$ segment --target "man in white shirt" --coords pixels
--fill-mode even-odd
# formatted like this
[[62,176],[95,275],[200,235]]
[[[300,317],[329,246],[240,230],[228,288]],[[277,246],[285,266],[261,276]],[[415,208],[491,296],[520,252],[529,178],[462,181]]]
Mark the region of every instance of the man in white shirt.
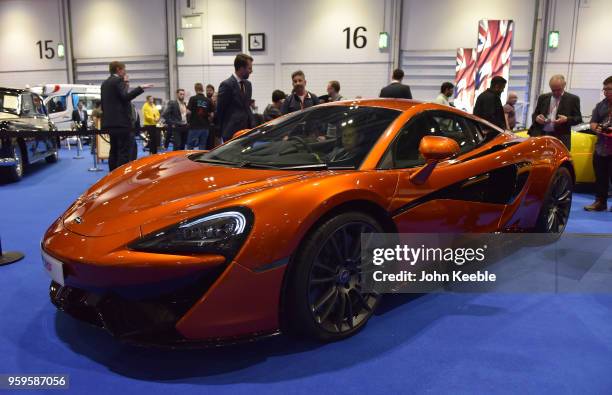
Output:
[[440,90],[440,94],[438,95],[434,101],[434,103],[435,103],[448,106],[452,106],[452,103],[450,102],[450,98],[452,98],[454,91],[454,86],[452,83],[448,82],[444,82],[441,86]]

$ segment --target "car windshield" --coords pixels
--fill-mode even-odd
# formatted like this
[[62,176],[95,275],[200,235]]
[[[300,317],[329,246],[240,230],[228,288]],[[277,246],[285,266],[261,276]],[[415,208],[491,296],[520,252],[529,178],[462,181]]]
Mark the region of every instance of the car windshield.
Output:
[[0,112],[6,112],[14,114],[18,114],[19,110],[18,94],[4,91],[0,91]]
[[382,133],[401,112],[389,109],[352,105],[354,106],[316,106],[273,121],[254,130],[210,152],[193,156],[192,160],[204,162],[246,167],[276,168],[285,169],[319,169],[337,168],[354,169],[359,167]]

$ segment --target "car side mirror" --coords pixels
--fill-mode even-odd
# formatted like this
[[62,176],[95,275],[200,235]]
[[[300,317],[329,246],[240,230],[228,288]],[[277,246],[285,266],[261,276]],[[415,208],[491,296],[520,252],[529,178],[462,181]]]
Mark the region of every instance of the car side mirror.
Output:
[[459,153],[460,152],[460,148],[456,141],[446,137],[438,136],[426,136],[421,139],[419,146],[419,151],[426,161],[426,165],[410,176],[410,181],[417,185],[421,185],[428,179],[432,172],[440,161],[447,159]]
[[232,140],[238,138],[242,136],[251,130],[249,129],[243,129],[234,133],[231,139]]

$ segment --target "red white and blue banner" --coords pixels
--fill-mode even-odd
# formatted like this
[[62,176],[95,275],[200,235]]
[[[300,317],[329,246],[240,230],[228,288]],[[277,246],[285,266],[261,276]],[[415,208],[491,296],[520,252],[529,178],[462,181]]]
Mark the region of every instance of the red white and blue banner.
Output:
[[[476,97],[490,86],[491,79],[495,76],[501,76],[509,81],[509,76],[512,47],[514,22],[510,20],[480,20],[478,28],[478,39],[477,48],[461,48],[457,49],[455,82],[456,90],[455,106],[468,112],[472,112]],[[502,95],[502,103],[506,103],[507,89]]]
[[[512,50],[513,32],[514,22],[511,20],[480,20],[478,30],[478,40],[476,62],[475,89],[475,97],[489,88],[491,79],[495,76],[501,76],[509,80],[510,65]],[[502,95],[502,103],[506,103],[507,89]]]
[[454,103],[455,107],[471,113],[475,101],[474,97],[475,91],[476,57],[476,49],[472,48],[459,48],[457,51],[456,62],[455,91],[455,98]]

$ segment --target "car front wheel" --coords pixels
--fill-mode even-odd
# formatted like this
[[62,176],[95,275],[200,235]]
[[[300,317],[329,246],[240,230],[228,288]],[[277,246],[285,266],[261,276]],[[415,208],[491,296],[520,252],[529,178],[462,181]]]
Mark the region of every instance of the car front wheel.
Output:
[[286,299],[284,307],[285,311],[286,323],[291,332],[298,333],[322,341],[335,341],[351,336],[362,328],[372,315],[380,299],[381,295],[363,290],[361,286],[364,267],[361,261],[361,234],[383,233],[382,226],[370,216],[360,212],[346,212],[331,218],[323,223],[302,242],[289,268],[285,294]]
[[13,157],[15,161],[15,165],[3,168],[3,173],[2,175],[5,180],[11,182],[16,182],[22,179],[24,171],[24,162],[22,152],[19,146],[15,144],[12,147]]

